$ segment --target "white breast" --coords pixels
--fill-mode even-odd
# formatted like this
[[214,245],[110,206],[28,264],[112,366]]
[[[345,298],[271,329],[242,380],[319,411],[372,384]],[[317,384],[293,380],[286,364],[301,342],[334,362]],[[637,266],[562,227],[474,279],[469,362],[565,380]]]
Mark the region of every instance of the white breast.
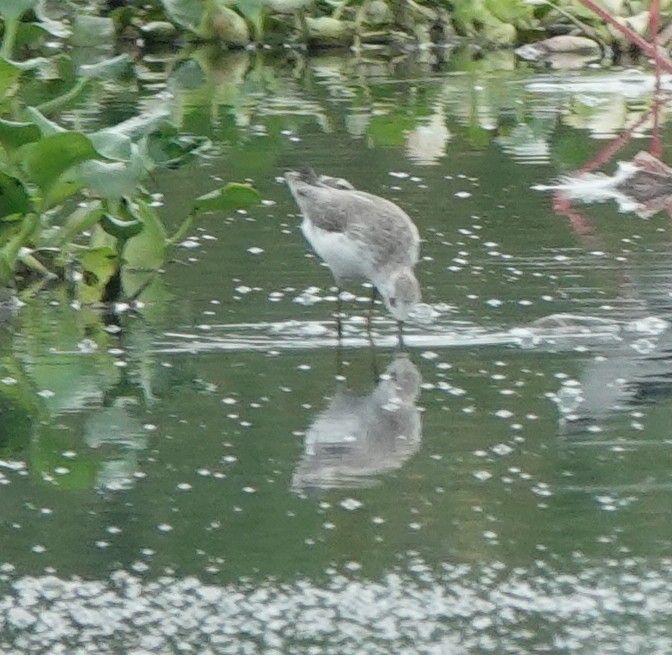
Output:
[[308,219],[304,219],[301,226],[304,235],[314,250],[327,264],[336,278],[370,278],[372,270],[370,259],[362,248],[360,243],[339,232],[330,232],[317,227]]

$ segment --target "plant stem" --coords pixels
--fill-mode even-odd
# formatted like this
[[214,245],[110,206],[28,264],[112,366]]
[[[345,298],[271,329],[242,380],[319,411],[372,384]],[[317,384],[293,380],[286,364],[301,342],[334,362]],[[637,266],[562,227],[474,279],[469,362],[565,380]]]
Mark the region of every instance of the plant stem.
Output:
[[178,242],[188,233],[191,228],[193,224],[194,218],[194,214],[192,213],[187,217],[173,235],[173,236],[165,240],[168,246],[174,246]]
[[548,0],[544,0],[546,4],[573,23],[583,32],[589,37],[594,39],[599,42],[603,50],[606,49],[602,39],[598,36],[597,32],[588,25],[584,23],[569,12],[557,4]]
[[2,45],[0,49],[0,56],[6,59],[11,59],[19,23],[19,18],[5,18],[4,31]]
[[591,0],[580,0],[581,4],[592,11],[610,25],[620,32],[632,43],[636,45],[647,55],[657,60],[662,68],[668,72],[672,72],[672,62],[666,57],[659,53],[655,47],[631,29],[617,21],[611,14]]
[[0,251],[0,286],[5,286],[12,283],[16,268],[16,264],[21,248],[29,241],[39,224],[39,216],[35,213],[31,213],[24,216],[20,231],[10,239]]
[[48,115],[61,109],[63,105],[67,104],[76,98],[87,85],[91,78],[82,78],[75,83],[71,89],[59,96],[41,104],[37,108],[43,115]]

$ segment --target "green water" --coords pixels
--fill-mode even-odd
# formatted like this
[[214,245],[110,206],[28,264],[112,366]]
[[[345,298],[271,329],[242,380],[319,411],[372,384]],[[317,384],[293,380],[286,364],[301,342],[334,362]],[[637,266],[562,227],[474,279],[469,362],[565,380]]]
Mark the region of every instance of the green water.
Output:
[[[615,203],[572,204],[572,220],[559,212],[550,192],[534,189],[586,163],[641,117],[651,102],[651,78],[619,71],[546,72],[516,65],[507,53],[468,63],[456,55],[444,63],[358,61],[336,57],[271,62],[240,53],[201,68],[191,59],[165,73],[161,59],[147,63],[149,84],[117,88],[84,102],[64,119],[92,126],[125,119],[166,88],[178,98],[185,135],[210,138],[204,158],[153,177],[167,223],[178,225],[196,195],[212,189],[212,179],[252,180],[267,202],[250,212],[205,219],[141,306],[112,315],[73,305],[63,289],[37,292],[0,326],[0,442],[2,514],[0,649],[3,653],[437,653],[668,653],[672,648],[671,598],[672,529],[670,304],[672,275],[668,257],[672,234],[666,212],[646,220],[617,210]],[[365,334],[368,290],[352,285],[342,348],[336,346],[330,273],[309,253],[282,172],[306,164],[399,203],[416,221],[423,239],[418,275],[431,319],[407,326],[407,353],[396,352],[393,324],[380,307],[373,320],[373,349]],[[601,171],[650,148],[651,121],[647,121]],[[535,320],[564,313],[604,321],[580,330],[575,317],[560,327],[528,327]],[[362,435],[335,443],[319,442],[328,408],[333,426]],[[402,385],[377,377],[392,365]],[[404,427],[405,441],[389,433],[388,424]]]

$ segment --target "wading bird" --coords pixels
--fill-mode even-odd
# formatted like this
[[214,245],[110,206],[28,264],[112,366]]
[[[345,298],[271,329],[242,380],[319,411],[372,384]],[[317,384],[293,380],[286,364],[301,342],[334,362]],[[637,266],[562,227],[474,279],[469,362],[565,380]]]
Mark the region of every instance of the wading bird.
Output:
[[[339,294],[344,280],[354,278],[366,279],[374,285],[374,299],[376,290],[399,326],[399,337],[401,343],[401,326],[421,298],[420,288],[414,273],[414,267],[419,257],[419,235],[416,226],[403,210],[388,200],[354,188],[347,180],[317,174],[310,169],[297,172],[287,172],[285,176],[288,186],[304,217],[301,227],[304,235],[314,250],[324,261],[333,273]],[[338,330],[341,337],[340,315],[339,311]]]

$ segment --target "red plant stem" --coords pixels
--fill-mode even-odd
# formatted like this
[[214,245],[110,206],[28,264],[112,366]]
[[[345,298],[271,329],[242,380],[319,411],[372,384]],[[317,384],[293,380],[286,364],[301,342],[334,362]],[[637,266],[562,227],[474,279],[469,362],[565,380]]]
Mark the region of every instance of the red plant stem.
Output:
[[660,93],[660,75],[656,74],[656,88],[654,97],[653,116],[653,124],[650,150],[650,154],[657,159],[662,160],[662,155],[663,147],[661,135],[661,125],[660,116],[664,103]]
[[660,16],[660,0],[652,0],[651,6],[649,12],[649,32],[653,45],[657,53],[657,38],[660,28],[661,21]]
[[573,209],[569,200],[563,196],[561,191],[556,191],[553,196],[553,210],[555,214],[567,217],[574,232],[580,235],[593,234],[593,229],[589,221],[584,218],[581,213]]
[[672,72],[672,61],[660,54],[655,46],[647,41],[625,25],[618,22],[611,14],[591,0],[579,0],[584,6],[592,11],[623,34],[629,41],[636,45],[647,55],[657,60],[660,66],[669,72]]
[[651,116],[653,109],[650,109],[642,114],[636,123],[622,133],[605,147],[591,160],[578,169],[578,172],[589,172],[594,170],[607,162],[626,144],[631,140],[635,131],[647,121]]

